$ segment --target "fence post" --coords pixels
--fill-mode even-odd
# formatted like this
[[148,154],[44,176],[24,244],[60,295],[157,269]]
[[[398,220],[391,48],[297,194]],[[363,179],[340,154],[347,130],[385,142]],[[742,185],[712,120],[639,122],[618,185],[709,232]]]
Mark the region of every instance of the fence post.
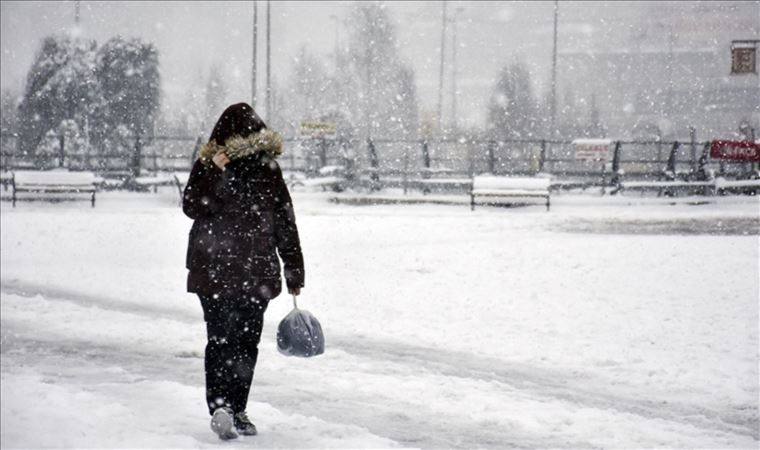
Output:
[[494,176],[495,162],[495,153],[494,149],[496,142],[491,140],[488,141],[487,154],[488,172]]
[[546,140],[542,139],[541,142],[541,149],[539,159],[538,171],[539,173],[543,172],[544,168],[544,162],[545,164],[547,145]]
[[408,186],[409,156],[409,147],[405,145],[404,148],[404,161],[402,181],[403,181],[403,194],[406,195],[408,190]]
[[379,163],[377,153],[373,142],[370,136],[367,139],[368,150],[370,162],[371,171],[370,178],[370,191],[380,190],[379,189],[380,180],[378,171],[379,169]]
[[[353,189],[356,184],[356,155],[353,148],[353,145],[347,140],[342,137],[339,140],[340,152],[343,159],[344,169],[344,176],[347,187]],[[349,145],[352,145],[350,148]]]
[[153,169],[156,174],[158,171],[158,156],[154,146],[154,150],[152,154],[153,158]]
[[140,176],[141,157],[142,147],[141,136],[137,134],[135,141],[133,160],[132,169],[132,173],[133,179]]
[[425,169],[430,169],[431,165],[431,161],[429,151],[429,145],[427,141],[428,140],[423,140],[422,145],[422,151],[423,165]]
[[707,141],[702,149],[702,153],[699,157],[699,161],[697,164],[697,181],[707,181],[707,159],[710,155],[710,143],[711,142]]
[[[422,141],[422,152],[423,164],[422,179],[427,179],[430,177],[431,157],[430,159],[429,146],[427,140]],[[430,192],[427,185],[423,185],[422,191],[424,195]]]
[[657,162],[660,163],[662,159],[662,141],[660,136],[657,141]]
[[690,127],[690,148],[691,152],[690,169],[691,174],[695,174],[697,170],[696,142],[696,130],[694,127]]
[[[754,127],[750,127],[750,140],[752,143],[756,143],[756,136],[755,129]],[[750,172],[754,172],[756,170],[755,168],[757,163],[758,170],[759,168],[760,170],[760,163],[752,162],[750,164]]]
[[85,145],[85,158],[84,169],[88,171],[92,170],[91,167],[91,162],[90,149],[91,151],[89,140],[88,140]]
[[622,147],[621,141],[616,141],[615,148],[613,154],[611,182],[611,185],[620,185],[620,162]]
[[471,181],[472,180],[475,174],[475,159],[474,155],[475,153],[473,149],[473,145],[468,145],[467,151],[468,163],[468,177]]
[[58,137],[59,137],[59,167],[64,167],[65,149],[65,141],[64,134],[60,133]]
[[680,142],[674,141],[673,145],[670,152],[666,168],[666,172],[671,172],[673,175],[674,180],[675,178],[676,170],[677,156],[677,152],[680,146]]
[[326,140],[323,135],[319,140],[320,154],[319,152],[320,164],[321,167],[325,167],[327,164],[327,153],[326,146],[327,148]]

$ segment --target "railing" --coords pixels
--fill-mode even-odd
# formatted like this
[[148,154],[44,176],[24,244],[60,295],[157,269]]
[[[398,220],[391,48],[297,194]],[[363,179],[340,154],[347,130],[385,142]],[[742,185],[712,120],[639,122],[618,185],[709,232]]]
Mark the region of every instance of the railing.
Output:
[[[336,165],[347,167],[359,174],[363,171],[377,179],[403,177],[459,177],[482,173],[492,173],[496,175],[534,175],[541,172],[565,179],[607,184],[623,171],[628,179],[658,179],[665,171],[694,174],[710,170],[723,176],[738,177],[757,169],[754,163],[709,160],[703,153],[708,143],[693,141],[645,141],[623,140],[614,142],[615,150],[610,161],[595,162],[576,159],[573,140],[533,139],[492,140],[476,139],[447,139],[431,141],[412,141],[381,139],[363,141],[306,141],[290,138],[285,140],[285,152],[279,160],[283,170],[302,171],[316,176],[321,166]],[[106,176],[124,177],[137,176],[142,172],[189,171],[202,140],[196,137],[180,136],[157,136],[146,142],[138,138],[124,140],[107,151],[98,151],[70,143],[60,136],[43,141],[35,155],[18,153],[15,134],[2,133],[0,143],[0,172],[19,169],[66,167],[72,170],[90,170]]]

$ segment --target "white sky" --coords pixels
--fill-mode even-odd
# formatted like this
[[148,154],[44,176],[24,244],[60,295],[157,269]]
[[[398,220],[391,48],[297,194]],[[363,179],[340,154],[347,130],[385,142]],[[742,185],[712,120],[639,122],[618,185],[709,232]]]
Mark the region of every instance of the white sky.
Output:
[[[199,89],[212,64],[225,65],[231,100],[249,100],[252,45],[252,2],[91,2],[83,1],[81,5],[81,22],[84,35],[96,39],[100,43],[117,34],[129,37],[137,36],[154,43],[159,50],[165,101],[179,101],[189,89]],[[507,62],[523,39],[523,31],[516,30],[517,10],[529,10],[543,28],[531,32],[531,36],[543,35],[543,58],[547,66],[539,81],[545,82],[549,75],[552,1],[532,4],[450,2],[447,8],[451,14],[461,8],[458,30],[458,88],[461,93],[458,104],[462,121],[482,121],[484,103],[500,65]],[[10,2],[2,1],[2,87],[20,90],[42,38],[53,33],[69,32],[74,23],[75,2]],[[349,4],[345,2],[272,2],[272,75],[281,85],[292,70],[291,59],[302,45],[323,56],[329,68],[335,41],[335,24],[330,15],[345,19]],[[415,69],[422,109],[434,110],[437,102],[441,13],[441,1],[429,2],[386,2],[397,27],[400,47],[403,56]],[[264,40],[266,1],[259,3],[259,90],[263,89],[265,53]],[[446,112],[450,109],[451,67],[446,66]],[[345,45],[345,25],[338,27],[339,41]],[[485,19],[478,23],[466,23],[472,17]],[[532,51],[537,45],[530,42],[525,49]],[[446,51],[450,59],[451,40]]]
[[[253,2],[204,2],[196,1],[148,2],[84,2],[80,3],[83,34],[102,44],[111,36],[139,37],[154,43],[159,50],[165,103],[174,104],[184,98],[188,91],[202,89],[211,64],[223,65],[231,101],[250,100]],[[537,2],[448,2],[449,16],[458,11],[457,102],[460,123],[478,124],[484,120],[487,99],[500,67],[518,58],[527,63],[534,76],[537,91],[543,92],[550,77],[552,41],[553,1]],[[2,57],[0,85],[4,88],[21,90],[28,70],[43,36],[70,31],[74,23],[75,2],[4,1],[0,4]],[[292,58],[303,44],[322,56],[330,69],[336,29],[332,14],[344,20],[349,2],[306,2],[272,1],[272,76],[282,86],[291,72]],[[423,115],[437,108],[442,1],[424,2],[385,2],[397,27],[401,54],[414,68]],[[628,21],[649,21],[652,7],[643,2],[562,2],[560,6],[559,50],[588,48],[630,36],[631,30],[620,24]],[[264,41],[266,1],[259,1],[259,93],[263,90],[265,53]],[[444,87],[444,121],[450,117],[451,68],[447,63]],[[345,25],[338,26],[339,41],[345,46]],[[760,31],[760,2],[754,2],[759,26]],[[673,2],[670,7],[677,9],[687,3]],[[684,9],[684,18],[689,21],[693,14]],[[450,62],[450,33],[446,51]]]

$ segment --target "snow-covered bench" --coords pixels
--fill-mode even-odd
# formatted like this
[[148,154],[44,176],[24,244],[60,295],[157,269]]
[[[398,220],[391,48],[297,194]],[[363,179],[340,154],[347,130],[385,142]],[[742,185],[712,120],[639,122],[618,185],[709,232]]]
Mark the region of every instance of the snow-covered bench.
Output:
[[690,189],[694,190],[701,189],[711,189],[715,186],[713,181],[692,181],[670,180],[663,180],[659,181],[624,181],[620,183],[618,190],[620,192],[635,190],[643,191],[650,190],[657,190],[659,197],[663,192],[667,192],[675,190],[686,190]]
[[714,185],[716,194],[722,194],[729,190],[736,190],[751,191],[754,193],[760,192],[760,179],[729,180],[719,177],[714,180]]
[[316,176],[307,176],[302,173],[289,173],[287,176],[283,175],[290,189],[292,189],[298,186],[311,189],[319,188],[323,191],[331,190],[337,192],[344,190],[347,184],[346,171],[344,166],[333,165],[331,166],[325,166],[319,169]]
[[155,193],[159,186],[176,186],[178,182],[176,177],[174,173],[157,173],[151,176],[143,176],[134,178],[133,182],[137,185],[142,186],[148,188],[152,187]]
[[322,176],[324,177],[306,178],[301,180],[296,184],[306,187],[314,188],[315,187],[320,187],[324,191],[329,189],[335,191],[341,191],[343,183],[345,183],[345,179],[340,177],[334,176]]
[[425,194],[429,192],[444,191],[455,191],[466,192],[470,187],[473,179],[465,178],[430,178],[428,179],[418,179],[408,180],[409,188],[422,190]]
[[[95,195],[97,191],[97,185],[102,179],[91,172],[72,172],[52,170],[53,171],[21,171],[13,173],[12,184],[12,203],[14,208],[17,200],[29,200],[33,199],[50,200],[90,200],[93,207],[95,206]],[[19,193],[34,194],[30,196],[18,196]],[[88,194],[90,197],[83,197],[79,194]]]
[[[427,167],[419,170],[415,170],[403,173],[404,177],[402,181],[404,187],[409,189],[420,190],[424,194],[435,192],[452,191],[469,192],[472,182],[472,178],[457,178],[453,176],[455,172],[452,169],[444,167],[431,168]],[[414,177],[409,178],[410,174]]]
[[[475,176],[472,180],[472,187],[470,192],[471,200],[471,209],[474,210],[477,198],[485,198],[497,200],[507,198],[516,198],[527,199],[539,198],[545,200],[547,211],[550,209],[550,178],[508,177],[483,176]],[[492,200],[485,203],[494,203]]]
[[189,172],[177,172],[169,173],[166,172],[154,174],[153,176],[137,177],[132,181],[137,185],[150,188],[153,187],[154,193],[157,192],[158,186],[174,186],[178,189],[179,201],[181,205],[184,192],[184,188],[189,178]]

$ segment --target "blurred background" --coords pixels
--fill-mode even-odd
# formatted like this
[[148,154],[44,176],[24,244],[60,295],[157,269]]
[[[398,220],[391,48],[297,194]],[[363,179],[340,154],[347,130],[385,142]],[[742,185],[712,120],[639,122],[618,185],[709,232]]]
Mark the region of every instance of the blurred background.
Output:
[[[440,2],[105,2],[75,1],[54,2],[4,1],[2,7],[2,127],[4,156],[57,151],[65,134],[71,152],[116,152],[121,143],[130,149],[165,137],[159,156],[179,154],[191,159],[198,137],[206,138],[218,114],[231,102],[252,102],[271,126],[293,141],[317,133],[330,139],[320,165],[348,151],[367,156],[366,138],[375,139],[381,162],[401,160],[413,148],[414,160],[426,164],[419,142],[452,140],[455,144],[432,146],[427,157],[452,160],[489,152],[484,146],[456,145],[462,142],[536,141],[525,148],[518,145],[495,158],[504,171],[538,170],[527,163],[509,168],[508,160],[533,159],[541,140],[568,141],[585,137],[651,142],[723,139],[754,140],[760,121],[760,82],[757,71],[732,75],[732,48],[744,44],[754,48],[760,35],[760,1],[672,2]],[[668,149],[650,147],[645,157],[664,163]],[[382,140],[404,143],[382,149]],[[443,165],[461,170],[467,163]],[[560,156],[570,151],[556,147],[554,153]]]

